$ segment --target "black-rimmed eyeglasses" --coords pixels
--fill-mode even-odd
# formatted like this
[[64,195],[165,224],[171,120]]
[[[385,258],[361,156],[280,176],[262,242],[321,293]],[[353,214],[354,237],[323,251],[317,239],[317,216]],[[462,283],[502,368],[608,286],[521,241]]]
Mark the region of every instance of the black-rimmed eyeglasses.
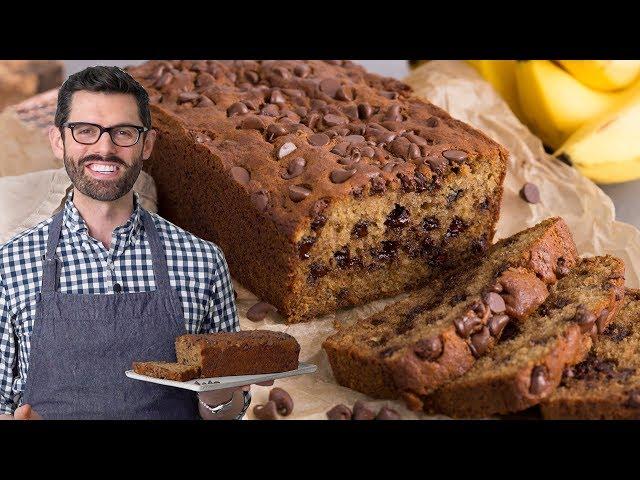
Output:
[[104,132],[108,132],[113,143],[118,146],[125,147],[129,147],[135,145],[139,140],[141,133],[148,131],[147,127],[132,125],[118,125],[110,127],[102,127],[101,125],[84,122],[66,122],[61,125],[69,128],[75,141],[84,145],[91,145],[97,143]]

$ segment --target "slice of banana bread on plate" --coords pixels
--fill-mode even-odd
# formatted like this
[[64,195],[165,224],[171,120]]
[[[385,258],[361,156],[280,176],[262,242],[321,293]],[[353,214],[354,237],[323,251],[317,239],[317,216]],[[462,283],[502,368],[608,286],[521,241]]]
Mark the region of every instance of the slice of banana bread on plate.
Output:
[[548,296],[548,287],[575,265],[577,254],[570,230],[561,218],[550,218],[535,226],[496,243],[481,261],[465,265],[397,303],[388,306],[377,314],[340,329],[323,343],[336,380],[340,384],[378,398],[404,398],[410,408],[417,410],[423,406],[421,398],[445,383],[462,375],[481,357],[491,350],[509,321],[521,321],[541,304]]
[[461,377],[447,384],[424,399],[425,410],[457,417],[485,417],[494,414],[520,411],[537,404],[552,393],[560,383],[565,367],[579,363],[585,358],[592,344],[592,336],[605,329],[621,304],[624,296],[624,263],[613,256],[583,258],[568,275],[558,281],[547,299],[531,317],[519,324],[512,322],[494,349],[478,361]]
[[177,381],[188,381],[199,377],[200,372],[199,368],[195,366],[168,362],[133,362],[133,369],[135,373],[152,377]]
[[627,288],[622,306],[612,321],[595,340],[592,349],[585,360],[565,369],[560,386],[547,398],[541,402],[540,409],[545,419],[640,419],[640,290]]

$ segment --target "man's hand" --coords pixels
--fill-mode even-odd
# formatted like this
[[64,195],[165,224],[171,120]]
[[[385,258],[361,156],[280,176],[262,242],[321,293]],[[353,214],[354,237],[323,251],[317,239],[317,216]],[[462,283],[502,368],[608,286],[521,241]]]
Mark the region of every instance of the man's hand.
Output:
[[43,419],[38,413],[33,410],[29,404],[24,404],[16,409],[13,415],[3,414],[5,415],[0,415],[0,420],[41,420]]
[[[210,406],[214,406],[229,402],[233,397],[232,407],[227,414],[221,414],[220,419],[231,419],[236,417],[241,412],[243,405],[243,396],[238,393],[242,391],[249,391],[252,385],[245,385],[230,388],[198,393],[198,396],[200,400]],[[256,385],[267,386],[273,385],[274,381],[269,381],[257,383]],[[202,417],[209,420],[214,418],[207,415]]]

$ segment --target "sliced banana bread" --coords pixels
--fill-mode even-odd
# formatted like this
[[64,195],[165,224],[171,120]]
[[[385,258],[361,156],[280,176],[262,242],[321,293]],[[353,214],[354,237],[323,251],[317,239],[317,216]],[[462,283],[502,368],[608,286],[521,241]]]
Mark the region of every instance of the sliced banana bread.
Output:
[[569,229],[561,218],[550,218],[533,227],[496,243],[482,261],[462,267],[429,286],[411,294],[407,299],[389,306],[377,314],[342,328],[323,343],[335,377],[338,383],[374,397],[389,398],[403,397],[411,409],[422,408],[421,398],[445,383],[461,375],[473,365],[476,359],[490,350],[510,319],[521,320],[537,308],[548,296],[548,287],[575,265],[577,254]]
[[207,334],[187,334],[179,336],[175,342],[177,362],[198,367],[202,378],[222,376],[245,375],[281,372],[297,369],[300,346],[294,337],[285,333],[266,330],[249,330],[236,332],[223,332]]
[[624,296],[624,263],[613,256],[583,258],[572,271],[555,285],[545,303],[526,321],[519,324],[513,322],[510,329],[503,332],[502,338],[496,347],[484,357],[478,360],[466,374],[444,386],[424,400],[425,410],[442,413],[456,417],[483,417],[498,413],[504,413],[523,410],[539,403],[543,398],[548,397],[559,384],[565,367],[578,363],[585,358],[592,343],[592,335],[606,327],[620,305]]
[[613,320],[596,339],[593,346],[586,359],[576,365],[565,369],[560,385],[553,394],[541,402],[541,412],[545,418],[554,419],[640,419],[640,290],[627,288],[622,307]]
[[176,363],[164,362],[133,362],[133,368],[134,372],[143,375],[164,379],[179,381],[188,381],[199,377],[200,372],[199,368],[195,366]]

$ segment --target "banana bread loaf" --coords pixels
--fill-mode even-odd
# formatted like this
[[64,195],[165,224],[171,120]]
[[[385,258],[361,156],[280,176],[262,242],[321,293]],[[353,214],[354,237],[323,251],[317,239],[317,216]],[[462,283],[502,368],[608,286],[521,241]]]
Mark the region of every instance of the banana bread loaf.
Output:
[[294,337],[285,333],[266,330],[248,330],[237,332],[225,332],[206,334],[187,334],[177,337],[175,342],[176,354],[178,363],[190,365],[199,368],[201,378],[224,376],[243,375],[283,372],[297,369],[300,346]]
[[275,306],[287,322],[295,322],[419,287],[436,272],[470,258],[479,258],[492,242],[500,205],[508,152],[480,132],[450,117],[445,111],[410,95],[410,88],[397,80],[372,74],[350,61],[152,61],[127,69],[150,93],[153,124],[159,135],[153,154],[143,167],[156,180],[161,215],[198,236],[216,242],[224,251],[232,276],[262,299]]
[[624,298],[624,263],[613,256],[583,258],[568,275],[558,281],[544,304],[540,306],[536,313],[520,324],[512,322],[509,330],[505,329],[502,338],[496,347],[484,357],[479,359],[466,374],[444,386],[424,399],[425,410],[442,413],[456,417],[485,417],[493,414],[520,411],[535,405],[552,393],[559,384],[565,367],[578,363],[584,359],[592,344],[592,336],[605,329]]
[[164,379],[179,381],[188,381],[199,377],[200,372],[198,367],[183,364],[166,362],[133,362],[133,368],[134,372],[143,375]]
[[538,307],[548,296],[548,287],[575,265],[577,254],[569,229],[561,218],[550,218],[531,228],[496,243],[477,266],[466,265],[435,283],[412,294],[407,299],[389,306],[379,313],[343,328],[323,343],[337,383],[375,397],[390,398],[402,396],[410,408],[416,410],[422,407],[421,398],[443,384],[461,375],[471,367],[477,358],[489,352],[510,320],[520,321]]
[[640,290],[627,288],[623,304],[613,320],[596,339],[592,348],[585,360],[565,370],[560,385],[553,394],[541,402],[540,408],[544,418],[551,419],[640,419]]

